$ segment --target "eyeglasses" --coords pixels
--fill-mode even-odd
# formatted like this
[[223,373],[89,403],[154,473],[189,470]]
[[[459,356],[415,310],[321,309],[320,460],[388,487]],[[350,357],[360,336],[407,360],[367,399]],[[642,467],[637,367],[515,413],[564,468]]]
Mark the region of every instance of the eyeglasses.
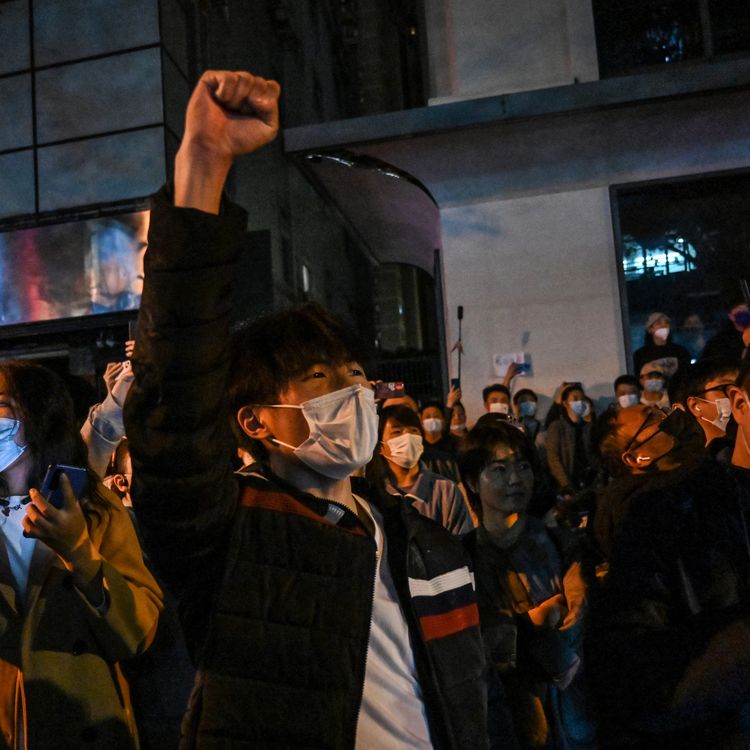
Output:
[[696,396],[699,394],[705,394],[716,391],[721,392],[724,396],[728,398],[729,394],[728,390],[734,383],[725,383],[727,384],[722,384],[700,391],[696,392]]

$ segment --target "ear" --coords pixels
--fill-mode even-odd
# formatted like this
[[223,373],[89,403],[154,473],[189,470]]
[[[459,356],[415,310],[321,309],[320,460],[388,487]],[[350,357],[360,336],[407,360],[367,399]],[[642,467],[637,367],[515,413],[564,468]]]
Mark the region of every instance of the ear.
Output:
[[246,405],[240,408],[237,413],[237,420],[242,430],[252,439],[263,439],[272,437],[272,432],[258,419],[251,406]]
[[115,474],[112,478],[112,483],[117,490],[123,493],[127,492],[129,490],[129,486],[128,482],[126,478],[123,474]]
[[744,391],[740,388],[732,384],[729,389],[729,396],[732,410],[732,414],[735,420],[738,424],[745,419],[750,411],[750,405]]
[[702,415],[702,411],[699,400],[693,396],[687,397],[686,405],[689,412],[698,419]]
[[469,488],[475,495],[478,495],[478,483],[474,481],[467,478],[465,478],[464,481],[465,483]]

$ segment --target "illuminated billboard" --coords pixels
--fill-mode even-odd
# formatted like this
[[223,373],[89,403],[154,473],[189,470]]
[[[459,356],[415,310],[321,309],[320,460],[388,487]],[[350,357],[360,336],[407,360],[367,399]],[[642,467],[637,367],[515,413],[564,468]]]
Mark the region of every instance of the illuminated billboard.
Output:
[[148,210],[17,230],[0,233],[0,325],[10,325],[133,310],[139,307],[143,283],[143,264],[149,220]]

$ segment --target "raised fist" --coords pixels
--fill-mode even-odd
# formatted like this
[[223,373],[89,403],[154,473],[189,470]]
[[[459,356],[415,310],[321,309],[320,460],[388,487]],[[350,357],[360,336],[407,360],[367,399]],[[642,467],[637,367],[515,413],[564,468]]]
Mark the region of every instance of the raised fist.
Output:
[[201,77],[190,99],[187,110],[183,146],[193,149],[197,148],[216,158],[231,161],[236,156],[254,151],[274,139],[278,130],[278,101],[280,90],[278,83],[244,72],[222,71],[206,71]]

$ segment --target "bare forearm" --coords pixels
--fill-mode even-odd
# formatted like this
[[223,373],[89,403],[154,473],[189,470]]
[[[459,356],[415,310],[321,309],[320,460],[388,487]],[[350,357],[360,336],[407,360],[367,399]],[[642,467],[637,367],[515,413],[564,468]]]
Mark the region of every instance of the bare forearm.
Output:
[[210,150],[188,143],[182,143],[175,160],[174,188],[174,203],[176,207],[192,208],[217,215],[219,211],[222,192],[233,159],[220,156]]

